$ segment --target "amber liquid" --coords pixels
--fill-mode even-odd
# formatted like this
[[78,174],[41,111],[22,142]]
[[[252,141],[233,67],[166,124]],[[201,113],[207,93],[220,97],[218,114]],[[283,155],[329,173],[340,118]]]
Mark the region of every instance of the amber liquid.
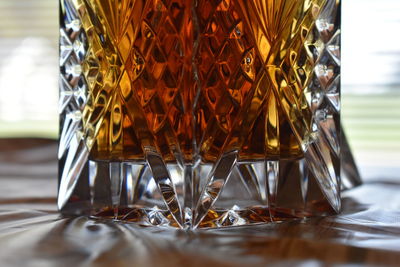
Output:
[[301,141],[306,139],[311,127],[311,116],[305,96],[305,91],[310,81],[312,68],[307,55],[306,42],[311,38],[314,14],[325,1],[257,0],[225,0],[221,1],[199,0],[172,0],[120,1],[84,0],[87,12],[80,14],[89,45],[82,71],[88,84],[89,99],[84,112],[84,125],[86,138],[91,151],[91,157],[98,160],[143,160],[146,148],[156,150],[169,162],[179,161],[190,162],[200,159],[204,162],[214,162],[225,152],[239,150],[240,160],[297,158],[302,156]]

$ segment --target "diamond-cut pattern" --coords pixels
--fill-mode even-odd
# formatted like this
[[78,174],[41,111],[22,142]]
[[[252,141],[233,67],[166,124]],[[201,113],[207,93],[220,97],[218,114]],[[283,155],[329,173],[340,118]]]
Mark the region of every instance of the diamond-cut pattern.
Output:
[[330,0],[296,1],[250,1],[162,0],[140,1],[61,0],[60,59],[61,72],[59,109],[61,114],[59,207],[67,212],[82,212],[151,225],[182,227],[221,227],[282,220],[329,213],[340,209],[340,53],[339,1]]

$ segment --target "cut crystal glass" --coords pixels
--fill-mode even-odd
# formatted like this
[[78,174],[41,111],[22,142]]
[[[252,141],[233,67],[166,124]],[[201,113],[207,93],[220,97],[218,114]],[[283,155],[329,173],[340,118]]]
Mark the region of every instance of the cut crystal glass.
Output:
[[60,101],[59,184],[58,207],[64,214],[81,214],[149,225],[196,229],[264,223],[332,214],[340,211],[340,191],[361,182],[340,124],[340,0],[271,1],[267,0],[146,0],[60,0]]

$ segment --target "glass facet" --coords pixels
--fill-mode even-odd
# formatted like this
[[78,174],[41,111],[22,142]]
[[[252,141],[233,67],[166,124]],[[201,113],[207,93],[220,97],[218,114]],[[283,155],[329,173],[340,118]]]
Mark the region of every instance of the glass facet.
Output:
[[346,150],[345,188],[360,182],[347,143],[341,141],[340,116],[340,2],[336,0],[217,0],[61,0],[60,53],[60,102],[59,189],[58,206],[65,214],[83,214],[151,225],[193,228],[219,227],[263,223],[337,213],[340,209],[340,149]]

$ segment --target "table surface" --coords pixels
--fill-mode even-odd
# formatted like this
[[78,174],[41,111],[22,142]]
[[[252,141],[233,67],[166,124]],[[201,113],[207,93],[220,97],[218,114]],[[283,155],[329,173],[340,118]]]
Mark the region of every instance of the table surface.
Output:
[[141,228],[134,225],[105,221],[96,221],[83,217],[65,218],[59,214],[56,207],[57,169],[56,153],[57,145],[55,141],[42,139],[0,139],[0,266],[190,266],[324,266],[328,265],[361,266],[400,266],[400,182],[384,181],[377,179],[343,194],[343,212],[337,216],[282,223],[230,229],[189,232],[152,227],[148,228]]

